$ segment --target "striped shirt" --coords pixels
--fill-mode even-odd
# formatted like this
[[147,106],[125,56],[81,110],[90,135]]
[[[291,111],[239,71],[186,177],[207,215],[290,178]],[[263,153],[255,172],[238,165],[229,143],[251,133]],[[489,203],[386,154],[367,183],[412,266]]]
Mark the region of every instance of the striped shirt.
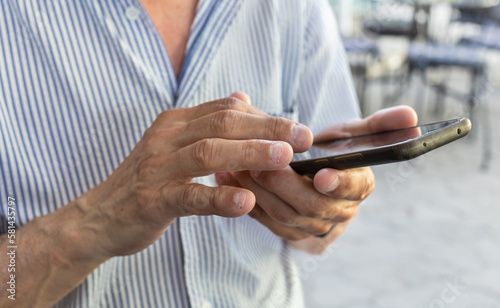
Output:
[[[192,27],[182,73],[177,80],[161,37],[139,0],[1,0],[0,10],[0,233],[7,232],[7,196],[15,197],[17,204],[17,222],[19,227],[36,217],[53,212],[106,179],[132,149],[158,114],[165,109],[188,107],[227,96],[238,89],[252,96],[253,105],[269,113],[300,121],[316,132],[327,125],[355,117],[359,114],[351,79],[332,13],[325,0],[200,0]],[[237,218],[207,217],[187,217],[178,219],[155,244],[135,255],[112,258],[98,268],[79,286],[58,303],[58,307],[303,307],[298,269],[285,242],[249,216]],[[194,179],[206,185],[215,185],[213,177]]]

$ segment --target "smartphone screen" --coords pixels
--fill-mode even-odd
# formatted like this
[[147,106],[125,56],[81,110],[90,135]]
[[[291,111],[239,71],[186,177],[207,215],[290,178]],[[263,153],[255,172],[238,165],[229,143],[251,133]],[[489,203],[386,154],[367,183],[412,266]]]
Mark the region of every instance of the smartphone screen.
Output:
[[319,142],[314,144],[311,152],[307,158],[302,155],[301,159],[305,159],[336,155],[340,155],[370,149],[376,147],[388,146],[407,141],[425,135],[459,121],[461,119],[449,120],[396,130],[352,137]]

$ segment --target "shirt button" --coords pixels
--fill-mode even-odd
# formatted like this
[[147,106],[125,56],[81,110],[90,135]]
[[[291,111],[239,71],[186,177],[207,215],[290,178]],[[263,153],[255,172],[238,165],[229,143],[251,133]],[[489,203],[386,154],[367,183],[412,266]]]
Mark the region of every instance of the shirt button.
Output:
[[140,10],[138,8],[131,6],[126,9],[125,14],[126,18],[132,21],[138,20],[141,14]]
[[203,301],[201,307],[202,308],[212,308],[211,302],[210,304],[208,301]]

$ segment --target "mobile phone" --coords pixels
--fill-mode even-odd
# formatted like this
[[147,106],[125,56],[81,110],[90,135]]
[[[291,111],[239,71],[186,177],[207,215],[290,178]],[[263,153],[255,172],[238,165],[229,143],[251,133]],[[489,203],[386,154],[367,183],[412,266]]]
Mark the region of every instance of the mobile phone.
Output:
[[324,168],[345,169],[376,165],[409,160],[466,136],[471,131],[471,121],[464,117],[455,119],[384,132],[341,139],[330,140],[314,143],[309,151],[296,155],[290,165],[297,173],[312,177],[320,170]]

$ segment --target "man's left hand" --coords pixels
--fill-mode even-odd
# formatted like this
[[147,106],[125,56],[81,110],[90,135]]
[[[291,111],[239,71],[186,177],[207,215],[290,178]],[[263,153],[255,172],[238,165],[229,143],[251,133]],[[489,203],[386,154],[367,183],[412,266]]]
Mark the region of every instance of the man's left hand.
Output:
[[[234,173],[217,173],[216,177],[219,185],[230,185],[239,186],[251,190],[256,196],[256,205],[249,215],[267,227],[276,234],[288,240],[294,246],[313,252],[321,251],[341,233],[348,221],[356,215],[360,203],[370,195],[374,188],[375,182],[372,170],[368,167],[344,170],[338,170],[326,168],[319,171],[313,179],[297,174],[289,166],[285,169],[274,171],[245,171]],[[315,141],[325,140],[360,135],[413,126],[417,124],[417,117],[415,111],[409,107],[401,106],[381,110],[364,119],[358,119],[334,125],[323,130],[315,136]],[[330,233],[324,238],[313,237]]]

